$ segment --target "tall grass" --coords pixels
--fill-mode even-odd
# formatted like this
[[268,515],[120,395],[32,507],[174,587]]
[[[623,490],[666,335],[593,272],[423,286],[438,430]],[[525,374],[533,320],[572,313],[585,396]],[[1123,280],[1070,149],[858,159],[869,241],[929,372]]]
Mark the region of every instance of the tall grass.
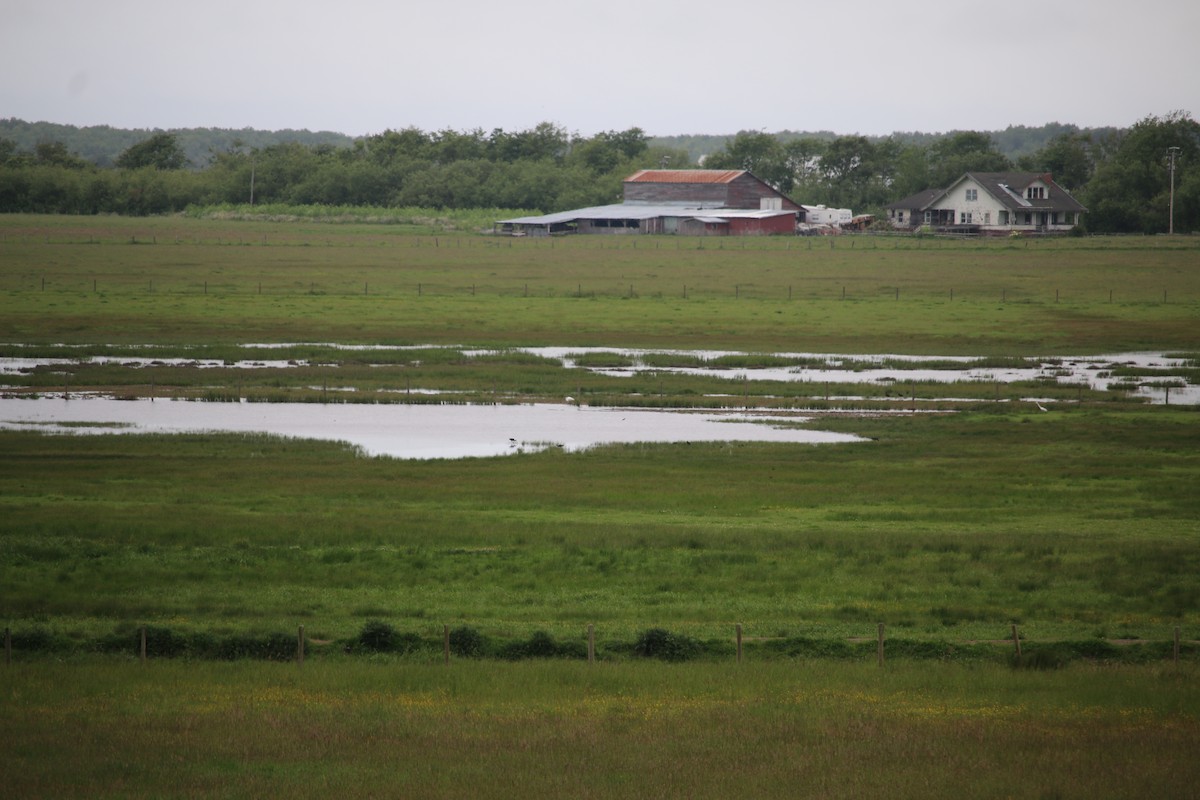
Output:
[[407,207],[400,208],[382,207],[311,205],[270,204],[227,204],[211,206],[188,206],[183,215],[195,220],[218,221],[285,223],[304,221],[337,224],[358,224],[402,226],[411,232],[423,233],[454,232],[478,233],[491,231],[496,220],[529,215],[538,213],[530,210],[489,208],[477,209],[438,209]]
[[1075,668],[1049,674],[894,663],[883,669],[814,663],[719,665],[454,664],[449,668],[393,662],[289,665],[84,662],[9,670],[0,733],[7,792],[20,797],[143,797],[191,794],[231,796],[560,797],[712,797],[739,794],[761,797],[1093,797],[1188,796],[1200,775],[1194,753],[1199,743],[1197,683],[1189,670]]

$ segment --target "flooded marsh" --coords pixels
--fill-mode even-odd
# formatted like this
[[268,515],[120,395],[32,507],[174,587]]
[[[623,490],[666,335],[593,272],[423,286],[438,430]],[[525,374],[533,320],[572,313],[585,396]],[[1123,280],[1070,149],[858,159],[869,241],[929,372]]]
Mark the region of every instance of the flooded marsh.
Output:
[[[1045,410],[1047,402],[1081,400],[1084,392],[1179,404],[1198,403],[1195,360],[1180,354],[1135,353],[1083,358],[999,359],[929,357],[547,347],[497,349],[418,347],[350,347],[310,343],[225,347],[219,357],[203,349],[101,346],[41,347],[27,355],[21,346],[7,346],[0,370],[5,385],[0,403],[0,427],[100,432],[251,432],[349,442],[369,454],[413,458],[493,456],[553,447],[576,451],[601,444],[645,442],[732,441],[843,442],[855,437],[809,430],[814,414],[936,411],[982,401],[1024,402]],[[170,400],[227,401],[187,403]]]

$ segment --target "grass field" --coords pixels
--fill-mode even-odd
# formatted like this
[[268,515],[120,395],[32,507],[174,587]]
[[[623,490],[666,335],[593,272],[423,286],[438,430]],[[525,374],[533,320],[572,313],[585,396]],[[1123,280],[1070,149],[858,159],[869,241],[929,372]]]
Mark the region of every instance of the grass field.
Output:
[[851,353],[887,352],[1010,356],[1191,348],[1200,293],[1200,242],[1190,239],[1020,240],[968,242],[921,239],[691,239],[671,237],[582,237],[546,240],[402,235],[386,226],[212,222],[179,218],[152,220],[22,217],[0,218],[0,294],[7,308],[0,324],[0,341],[51,343],[232,343],[289,341],[396,344],[631,346]]
[[[0,355],[311,359],[293,371],[77,362],[4,377],[8,393],[105,391],[121,396],[323,401],[324,387],[349,386],[374,403],[382,390],[421,385],[481,401],[586,397],[589,403],[854,408],[815,424],[867,438],[855,445],[636,445],[480,459],[417,461],[366,458],[342,445],[251,436],[63,436],[0,431],[0,618],[14,633],[14,655],[0,685],[0,761],[15,796],[295,795],[444,796],[952,796],[1188,796],[1197,776],[1196,642],[1200,636],[1200,411],[1053,383],[955,386],[953,405],[939,386],[896,387],[926,414],[873,415],[890,390],[847,384],[831,391],[864,397],[849,404],[821,399],[830,390],[747,379],[725,400],[706,399],[730,382],[692,375],[610,379],[510,350],[473,358],[459,348],[358,352],[306,344],[267,353],[246,343],[697,348],[738,351],[966,355],[992,359],[1148,350],[1200,354],[1200,242],[1192,238],[959,241],[881,238],[724,240],[583,237],[542,241],[413,234],[400,226],[161,219],[0,217]],[[226,659],[236,643],[276,642],[288,659],[301,624],[309,641],[305,665]],[[637,655],[648,628],[677,634],[690,660],[668,664]],[[374,622],[392,627],[401,645],[366,653],[361,634]],[[444,628],[479,636],[473,652],[457,643],[449,670],[441,664]],[[1023,638],[1028,669],[1008,667],[1013,624]],[[597,629],[598,665],[581,658],[587,624]],[[150,663],[137,663],[138,627],[150,629]],[[878,624],[889,637],[885,669],[875,666]],[[745,630],[745,662],[735,663],[733,632]],[[1181,664],[1171,663],[1173,629],[1182,631]],[[1054,397],[1050,412],[1020,399]]]
[[6,792],[12,797],[317,796],[536,798],[716,797],[909,798],[948,797],[1001,798],[1189,797],[1196,786],[1199,698],[1195,670],[1088,668],[1036,673],[942,665],[831,666],[821,663],[694,665],[464,664],[446,668],[378,663],[282,665],[161,662],[142,667],[86,661],[5,672],[0,724]]
[[367,619],[384,618],[407,631],[435,637],[443,624],[469,624],[496,638],[523,638],[538,630],[578,640],[586,623],[599,624],[602,637],[628,640],[653,624],[701,638],[729,638],[734,623],[746,623],[749,636],[870,637],[879,621],[903,638],[1003,639],[1016,622],[1033,638],[1164,640],[1178,623],[1191,633],[1200,621],[1200,548],[1196,547],[1198,449],[1195,411],[1100,409],[1045,413],[979,413],[932,418],[821,421],[874,439],[865,444],[819,447],[741,444],[611,447],[581,454],[545,453],[504,458],[415,462],[362,458],[339,445],[214,436],[77,438],[7,433],[0,482],[5,521],[5,606],[16,619],[42,620],[81,640],[136,621],[217,632],[289,630],[304,622],[315,639],[351,639]]

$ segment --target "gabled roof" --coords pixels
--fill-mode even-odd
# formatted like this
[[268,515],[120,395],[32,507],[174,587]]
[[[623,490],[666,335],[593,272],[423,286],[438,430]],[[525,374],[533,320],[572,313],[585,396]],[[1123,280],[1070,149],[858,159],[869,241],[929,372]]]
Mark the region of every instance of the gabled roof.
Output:
[[922,209],[936,198],[944,193],[945,189],[927,189],[895,202],[887,205],[885,208],[902,210],[917,209]]
[[[997,173],[974,173],[968,172],[921,207],[932,205],[965,181],[972,180],[1004,207],[1014,211],[1061,211],[1086,212],[1085,208],[1068,193],[1054,182],[1048,173],[1019,172]],[[1047,187],[1047,197],[1028,200],[1025,196],[1025,189],[1039,181]]]
[[729,183],[746,173],[746,170],[706,170],[702,169],[684,170],[644,169],[625,179],[625,183],[699,183],[710,184]]

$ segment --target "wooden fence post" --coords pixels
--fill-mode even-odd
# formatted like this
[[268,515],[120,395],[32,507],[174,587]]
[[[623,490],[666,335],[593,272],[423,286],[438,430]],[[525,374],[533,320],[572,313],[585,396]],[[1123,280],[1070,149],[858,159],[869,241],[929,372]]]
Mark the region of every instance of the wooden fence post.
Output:
[[884,653],[885,631],[885,625],[879,622],[877,630],[877,663],[881,668],[884,664]]
[[742,626],[739,622],[736,626],[736,641],[737,663],[741,664],[743,655],[742,640]]
[[445,623],[443,627],[444,661],[448,667],[450,663],[450,639],[449,626]]
[[587,627],[587,633],[588,641],[587,646],[588,662],[590,664],[595,662],[595,638],[594,625],[590,623]]
[[1015,654],[1018,659],[1021,658],[1022,654],[1020,638],[1017,624],[1016,626],[1014,623],[1011,627],[1013,643],[1014,641]]
[[302,665],[304,663],[305,653],[305,643],[304,626],[300,625],[298,628],[297,647],[297,653],[296,657],[297,663]]

